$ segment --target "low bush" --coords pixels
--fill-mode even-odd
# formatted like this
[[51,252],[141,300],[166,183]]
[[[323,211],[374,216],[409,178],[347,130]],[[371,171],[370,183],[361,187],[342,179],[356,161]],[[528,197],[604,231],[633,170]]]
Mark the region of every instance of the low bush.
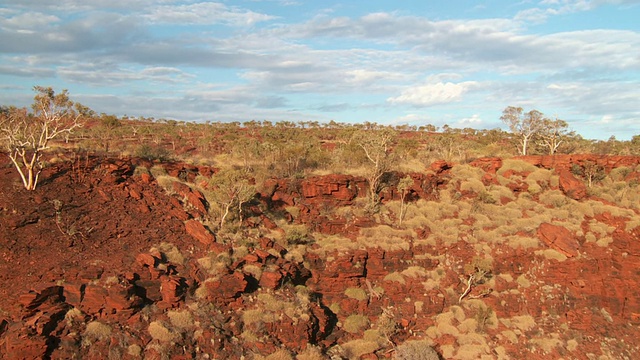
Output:
[[361,301],[367,300],[369,297],[366,292],[366,291],[360,288],[356,288],[350,287],[345,290],[345,296],[349,297],[349,298]]
[[148,144],[142,144],[136,149],[135,154],[137,157],[148,160],[167,161],[171,159],[169,151],[164,148],[160,147],[155,147]]
[[396,349],[394,359],[399,360],[439,360],[440,356],[432,346],[430,340],[409,340],[400,345]]
[[345,319],[343,323],[342,327],[346,332],[354,334],[362,331],[369,326],[370,322],[368,317],[360,314],[352,314]]

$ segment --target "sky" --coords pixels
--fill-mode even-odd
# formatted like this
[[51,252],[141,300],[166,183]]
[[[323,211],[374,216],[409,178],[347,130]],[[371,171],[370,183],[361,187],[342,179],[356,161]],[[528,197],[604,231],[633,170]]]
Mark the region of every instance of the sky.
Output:
[[28,106],[34,97],[33,86],[51,86],[58,91],[67,88],[72,98],[99,113],[192,121],[304,121],[424,125],[485,129],[504,128],[499,116],[507,106],[517,106],[567,121],[571,129],[586,138],[628,140],[640,130],[640,0],[501,0],[479,1],[371,0],[363,1],[242,0],[214,1],[178,0],[0,0],[0,105]]

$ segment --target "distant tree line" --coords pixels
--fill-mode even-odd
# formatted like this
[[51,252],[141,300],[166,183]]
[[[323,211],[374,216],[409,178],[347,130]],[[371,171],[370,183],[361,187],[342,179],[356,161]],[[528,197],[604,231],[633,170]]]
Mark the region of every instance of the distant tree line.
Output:
[[380,192],[382,175],[390,170],[421,171],[433,161],[440,159],[457,162],[466,162],[478,157],[538,154],[581,153],[640,155],[640,134],[628,141],[620,141],[613,137],[607,140],[587,140],[570,130],[567,122],[557,118],[550,119],[536,109],[525,112],[523,108],[511,106],[505,108],[500,118],[510,130],[497,129],[481,130],[469,128],[459,129],[446,125],[439,127],[430,124],[420,125],[384,125],[367,121],[355,124],[312,121],[273,121],[220,122],[210,121],[198,123],[175,120],[97,114],[90,109],[71,100],[66,89],[57,94],[52,88],[34,87],[36,93],[31,109],[0,105],[0,143],[19,172],[25,188],[31,190],[36,188],[40,172],[46,164],[42,156],[52,145],[104,154],[112,153],[133,155],[152,160],[178,160],[223,163],[259,177],[300,177],[316,172],[357,172],[369,179],[372,207],[376,202],[376,194]]

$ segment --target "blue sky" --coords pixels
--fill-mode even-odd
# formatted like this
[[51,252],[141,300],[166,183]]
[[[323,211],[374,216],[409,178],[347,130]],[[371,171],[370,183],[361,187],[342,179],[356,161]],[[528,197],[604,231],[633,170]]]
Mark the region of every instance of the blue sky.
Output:
[[383,124],[442,125],[488,129],[504,127],[498,119],[506,106],[519,106],[566,120],[571,128],[586,138],[607,139],[612,135],[627,140],[640,131],[640,0],[434,1],[350,1],[247,0],[223,1],[134,0],[28,0],[0,2],[0,104],[25,106],[31,103],[34,84],[69,90],[72,98],[100,113],[197,121],[304,121],[375,122]]

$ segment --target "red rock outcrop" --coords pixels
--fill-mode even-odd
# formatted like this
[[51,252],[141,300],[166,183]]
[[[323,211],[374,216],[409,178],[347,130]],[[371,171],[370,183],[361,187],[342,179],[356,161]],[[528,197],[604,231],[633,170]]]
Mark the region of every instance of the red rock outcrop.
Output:
[[[429,334],[436,349],[462,348],[461,341],[471,341],[480,348],[496,349],[512,358],[530,359],[607,357],[614,358],[637,358],[635,343],[640,323],[640,293],[636,274],[640,264],[640,226],[634,226],[636,207],[617,212],[612,201],[590,215],[549,220],[508,238],[483,243],[479,233],[494,230],[491,226],[470,231],[475,219],[463,218],[461,211],[451,217],[461,217],[457,238],[440,239],[437,221],[414,230],[417,236],[408,236],[403,250],[388,251],[371,243],[359,250],[329,251],[314,243],[290,254],[266,228],[267,222],[277,232],[279,221],[270,221],[271,212],[255,213],[256,228],[238,235],[234,246],[217,243],[215,237],[191,215],[184,216],[183,203],[164,193],[155,182],[132,175],[133,163],[120,159],[87,168],[90,176],[69,190],[68,182],[83,178],[66,171],[42,184],[43,194],[20,192],[0,193],[0,359],[75,358],[134,357],[135,352],[147,358],[238,358],[252,354],[268,355],[284,346],[295,353],[316,345],[322,352],[355,339],[374,338],[386,320],[391,327],[381,340],[380,350],[370,350],[363,358],[388,358],[396,345],[418,334]],[[260,197],[276,211],[294,205],[306,221],[321,221],[326,231],[359,231],[359,227],[375,225],[374,219],[328,219],[326,209],[351,203],[361,195],[357,179],[318,177],[303,184],[301,180],[279,180]],[[429,198],[448,177],[448,163],[439,163],[437,175],[413,174],[412,199]],[[474,283],[465,299],[459,300],[468,282],[467,266],[477,258],[492,259],[489,274],[482,282]],[[346,331],[343,324],[352,315],[365,315],[371,324],[357,332]],[[0,165],[0,189],[10,188],[15,175]],[[475,163],[489,173],[497,171],[496,159]],[[384,201],[399,198],[393,186],[384,193]],[[449,314],[453,325],[439,324],[438,314]],[[167,339],[150,331],[151,324],[168,332]],[[539,250],[550,247],[565,255],[567,260]],[[104,334],[88,332],[88,323],[100,326]],[[574,233],[561,223],[566,220],[582,230]],[[529,323],[514,328],[517,318],[526,318]],[[607,236],[608,242],[594,242],[592,236]],[[579,192],[566,185],[562,189],[573,196]],[[521,246],[515,243],[519,238],[534,239]],[[469,336],[459,337],[456,332],[468,332]],[[543,342],[551,335],[557,342]]]
[[172,184],[173,191],[175,191],[179,198],[185,201],[184,205],[187,209],[195,211],[196,217],[202,218],[207,213],[208,205],[206,200],[204,196],[200,191],[192,189],[192,188],[185,184],[177,181],[174,181]]
[[615,168],[623,166],[632,168],[640,164],[640,158],[636,156],[614,156],[606,155],[584,154],[560,154],[556,155],[538,155],[520,156],[516,158],[530,163],[538,167],[541,167],[547,169],[566,170],[570,170],[573,164],[580,164],[588,161],[601,166],[608,172]]
[[469,164],[472,166],[479,167],[485,171],[482,180],[486,187],[491,184],[499,184],[496,174],[498,170],[502,167],[502,159],[495,157],[491,157],[487,158],[480,158],[473,161]]
[[575,200],[580,200],[586,197],[587,193],[585,184],[581,181],[575,178],[575,176],[568,170],[562,169],[557,171],[559,178],[559,186],[565,195]]
[[579,244],[572,233],[564,227],[547,223],[542,223],[539,227],[537,231],[538,236],[545,244],[570,258],[579,255]]
[[195,220],[189,220],[185,222],[185,228],[186,232],[190,235],[196,240],[206,247],[207,247],[214,243],[216,239],[214,235],[199,221]]

